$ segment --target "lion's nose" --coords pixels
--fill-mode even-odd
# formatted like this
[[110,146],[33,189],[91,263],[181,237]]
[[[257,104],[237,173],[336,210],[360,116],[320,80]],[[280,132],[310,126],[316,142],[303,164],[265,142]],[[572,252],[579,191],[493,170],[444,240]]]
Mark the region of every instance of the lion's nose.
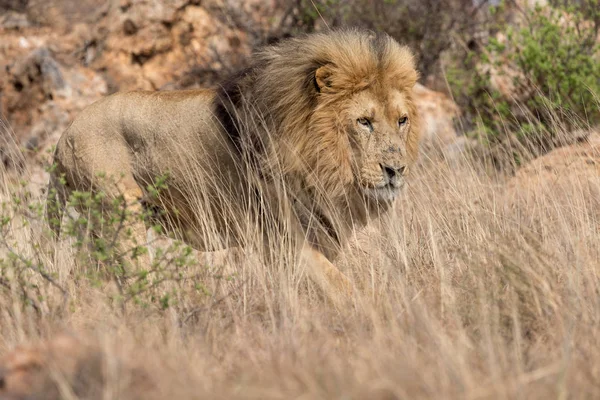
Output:
[[380,164],[380,166],[386,177],[390,180],[394,178],[396,176],[402,176],[404,173],[406,168],[405,166],[395,167],[387,165]]

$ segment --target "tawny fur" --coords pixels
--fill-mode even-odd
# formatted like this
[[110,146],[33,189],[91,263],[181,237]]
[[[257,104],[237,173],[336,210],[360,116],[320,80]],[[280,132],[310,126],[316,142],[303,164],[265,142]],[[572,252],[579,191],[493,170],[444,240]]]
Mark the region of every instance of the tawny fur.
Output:
[[[417,158],[419,135],[418,118],[412,97],[412,89],[418,77],[411,52],[386,35],[352,30],[309,35],[284,41],[255,53],[250,67],[215,90],[121,93],[110,96],[84,109],[60,139],[55,154],[56,169],[50,187],[56,189],[57,176],[65,175],[67,193],[75,189],[103,191],[112,197],[123,193],[133,209],[141,209],[140,199],[166,211],[165,225],[199,250],[211,250],[217,246],[248,245],[245,222],[262,224],[267,229],[286,227],[285,236],[296,242],[299,253],[312,268],[316,280],[342,288],[348,285],[344,276],[331,264],[352,231],[388,210],[403,182],[402,174]],[[156,177],[169,173],[168,189],[156,199],[147,199],[145,189]],[[95,178],[99,172],[118,179],[118,185],[110,186]],[[51,203],[63,203],[66,194],[49,189]],[[267,249],[280,240],[280,235],[264,236]],[[207,231],[219,233],[223,240],[216,244]],[[141,240],[145,228],[138,223],[134,230]]]

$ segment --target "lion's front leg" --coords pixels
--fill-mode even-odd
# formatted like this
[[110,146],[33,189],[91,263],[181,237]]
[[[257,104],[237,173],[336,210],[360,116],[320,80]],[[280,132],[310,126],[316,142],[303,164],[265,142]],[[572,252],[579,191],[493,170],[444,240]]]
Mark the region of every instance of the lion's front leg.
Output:
[[349,279],[318,250],[305,243],[301,251],[301,261],[307,269],[309,275],[315,282],[334,303],[338,303],[349,298],[354,292],[353,286]]

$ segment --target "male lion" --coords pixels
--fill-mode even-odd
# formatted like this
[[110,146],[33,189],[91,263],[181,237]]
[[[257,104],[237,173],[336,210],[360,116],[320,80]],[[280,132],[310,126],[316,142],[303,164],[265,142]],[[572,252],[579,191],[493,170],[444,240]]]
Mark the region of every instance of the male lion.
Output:
[[[56,168],[50,181],[49,200],[50,219],[57,221],[69,190],[104,191],[108,200],[122,194],[132,210],[162,209],[162,224],[198,250],[207,251],[223,247],[249,245],[249,227],[259,227],[266,249],[276,252],[283,242],[308,266],[313,278],[329,293],[350,290],[347,278],[331,263],[354,230],[387,211],[397,197],[404,183],[404,175],[417,156],[419,139],[418,118],[412,96],[412,89],[418,77],[411,52],[387,35],[351,30],[343,30],[309,35],[282,41],[257,53],[249,67],[215,90],[203,90],[119,93],[102,99],[82,111],[58,142],[55,154]],[[156,196],[148,196],[145,189],[157,176],[169,175],[167,188]],[[145,242],[146,227],[140,222],[132,222],[137,243]],[[97,178],[99,172],[105,177],[117,177],[117,185],[109,185]],[[65,188],[58,186],[58,176],[64,176]]]

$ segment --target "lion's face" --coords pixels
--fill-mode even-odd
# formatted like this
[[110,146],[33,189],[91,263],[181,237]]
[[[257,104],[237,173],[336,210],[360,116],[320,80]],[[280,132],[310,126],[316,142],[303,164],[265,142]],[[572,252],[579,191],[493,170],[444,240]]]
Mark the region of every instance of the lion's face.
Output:
[[291,41],[289,46],[277,46],[273,52],[263,54],[265,67],[259,73],[264,77],[257,85],[256,98],[271,99],[269,103],[261,102],[265,111],[279,117],[279,122],[271,127],[271,131],[278,132],[271,160],[284,167],[284,173],[290,182],[303,182],[297,185],[327,198],[325,202],[335,205],[354,200],[358,191],[361,200],[367,199],[379,202],[389,202],[397,197],[403,185],[407,169],[416,159],[419,138],[418,116],[412,97],[412,90],[418,78],[412,53],[386,34],[376,35],[348,31],[337,33],[312,36],[309,45],[299,40]]
[[404,177],[417,154],[413,144],[413,114],[409,94],[396,89],[386,88],[362,90],[341,103],[341,123],[345,125],[343,129],[347,134],[351,156],[351,163],[356,184],[361,192],[367,197],[379,201],[390,201],[396,198],[404,184]]

